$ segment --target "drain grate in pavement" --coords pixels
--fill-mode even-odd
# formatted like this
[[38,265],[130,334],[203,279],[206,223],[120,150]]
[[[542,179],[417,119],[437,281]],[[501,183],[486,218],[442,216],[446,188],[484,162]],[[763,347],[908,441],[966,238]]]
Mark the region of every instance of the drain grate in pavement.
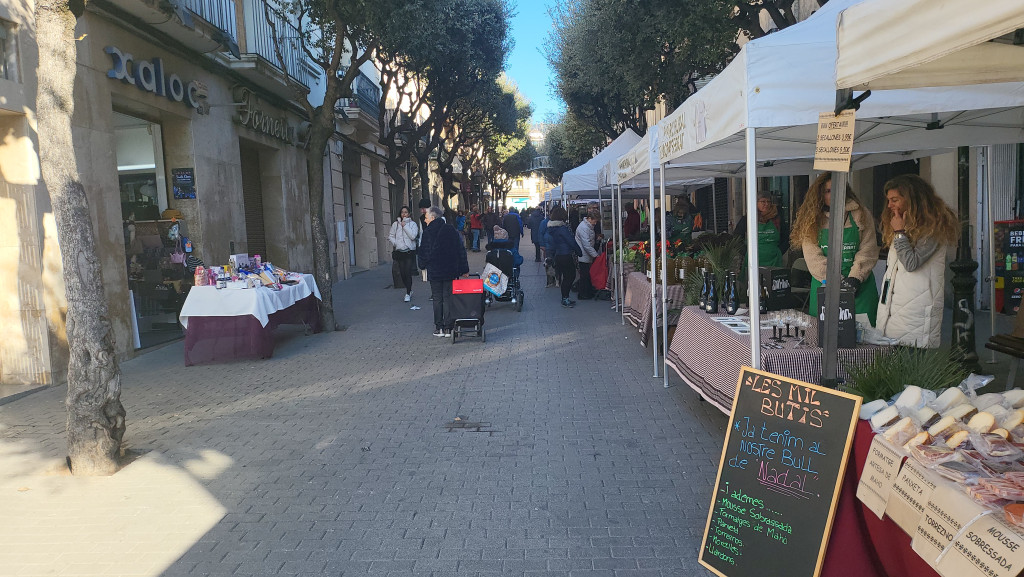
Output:
[[454,420],[444,425],[448,432],[457,430],[470,432],[487,433],[492,433],[497,432],[492,429],[490,422],[474,422],[465,417],[457,416]]

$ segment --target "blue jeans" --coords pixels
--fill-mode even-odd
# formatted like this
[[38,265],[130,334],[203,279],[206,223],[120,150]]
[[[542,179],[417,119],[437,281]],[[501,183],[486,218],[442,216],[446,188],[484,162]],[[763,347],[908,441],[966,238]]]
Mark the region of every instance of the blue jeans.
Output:
[[472,250],[476,251],[479,250],[479,240],[481,229],[472,229]]

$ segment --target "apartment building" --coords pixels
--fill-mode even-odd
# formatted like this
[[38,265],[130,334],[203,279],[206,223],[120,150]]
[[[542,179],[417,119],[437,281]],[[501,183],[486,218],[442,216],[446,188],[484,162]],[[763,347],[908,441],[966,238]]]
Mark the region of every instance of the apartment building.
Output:
[[[189,272],[169,258],[179,248],[174,233],[187,238],[196,256],[208,264],[225,264],[232,253],[260,254],[264,260],[291,270],[310,272],[313,267],[306,166],[308,123],[295,95],[297,86],[315,103],[320,88],[318,72],[292,42],[283,42],[285,66],[277,58],[271,34],[293,39],[299,34],[291,22],[270,20],[262,0],[94,0],[77,24],[78,48],[73,129],[80,176],[88,196],[118,355],[123,357],[182,336],[177,316],[191,282]],[[44,384],[63,381],[67,358],[61,261],[49,196],[39,174],[34,114],[36,62],[32,0],[0,0],[0,162],[0,219],[8,231],[0,244],[0,384]],[[324,203],[338,279],[346,277],[353,266],[375,267],[391,216],[386,180],[372,145],[376,123],[370,119],[374,82],[371,75],[361,73],[354,102],[344,101],[336,142],[326,149]]]

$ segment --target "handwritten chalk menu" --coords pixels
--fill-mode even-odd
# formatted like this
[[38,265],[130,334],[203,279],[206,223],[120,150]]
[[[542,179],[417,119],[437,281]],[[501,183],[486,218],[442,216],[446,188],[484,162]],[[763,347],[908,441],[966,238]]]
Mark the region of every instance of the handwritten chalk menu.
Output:
[[699,555],[699,563],[721,577],[783,575],[790,577],[810,577],[819,575],[861,402],[860,397],[744,367],[740,373],[707,524]]

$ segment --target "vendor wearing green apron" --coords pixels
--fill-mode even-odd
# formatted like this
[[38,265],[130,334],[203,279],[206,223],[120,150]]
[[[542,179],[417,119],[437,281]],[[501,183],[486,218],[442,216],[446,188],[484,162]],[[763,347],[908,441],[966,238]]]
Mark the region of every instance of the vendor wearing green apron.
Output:
[[[879,252],[873,219],[869,211],[864,208],[851,188],[847,187],[843,236],[841,273],[843,282],[855,289],[856,314],[867,314],[871,324],[875,323],[879,295],[872,270],[877,261]],[[816,316],[818,312],[817,290],[825,279],[827,265],[829,232],[828,228],[831,187],[831,173],[824,173],[815,180],[808,191],[803,204],[799,210],[793,229],[792,242],[802,247],[808,269],[812,277],[809,312]]]
[[[783,267],[783,256],[789,249],[789,232],[778,216],[778,211],[769,192],[758,192],[757,204],[758,218],[757,236],[758,240],[758,267]],[[733,230],[734,234],[745,239],[747,229],[746,218],[742,218]],[[748,268],[745,259],[744,272]]]

